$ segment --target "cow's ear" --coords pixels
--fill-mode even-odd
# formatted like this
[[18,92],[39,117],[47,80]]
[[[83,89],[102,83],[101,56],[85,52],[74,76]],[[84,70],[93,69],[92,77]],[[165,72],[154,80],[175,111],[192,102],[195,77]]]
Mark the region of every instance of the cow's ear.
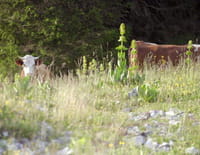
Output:
[[36,66],[41,64],[43,62],[39,59],[37,59],[36,58],[35,63]]
[[22,66],[23,65],[23,61],[20,59],[18,59],[15,61],[17,65]]

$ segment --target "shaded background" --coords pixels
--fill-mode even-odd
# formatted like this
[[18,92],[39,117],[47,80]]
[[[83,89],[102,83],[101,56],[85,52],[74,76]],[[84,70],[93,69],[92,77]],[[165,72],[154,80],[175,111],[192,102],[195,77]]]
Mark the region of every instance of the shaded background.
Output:
[[76,69],[80,63],[80,59],[84,54],[89,61],[93,58],[101,62],[106,61],[116,60],[116,52],[115,47],[119,44],[117,41],[119,37],[119,26],[123,21],[126,26],[126,35],[127,41],[126,46],[129,47],[131,39],[141,40],[158,43],[185,44],[191,39],[194,43],[199,43],[200,35],[200,11],[199,13],[200,4],[200,0],[114,0],[110,1],[106,0],[0,0],[0,71],[2,75],[11,75],[18,70],[14,62],[18,55],[22,56],[26,54],[39,55],[48,66],[54,59],[54,69],[56,73],[61,72],[65,73],[70,69]]
[[137,39],[147,40],[148,41],[161,43],[165,43],[182,44],[187,43],[188,40],[193,40],[193,42],[198,43],[200,35],[200,29],[199,31],[200,21],[200,11],[199,13],[200,1],[198,0],[159,0],[155,0],[151,1],[145,0],[134,0],[130,5],[130,11],[128,17],[128,21],[129,25],[133,28],[131,32],[133,36]]

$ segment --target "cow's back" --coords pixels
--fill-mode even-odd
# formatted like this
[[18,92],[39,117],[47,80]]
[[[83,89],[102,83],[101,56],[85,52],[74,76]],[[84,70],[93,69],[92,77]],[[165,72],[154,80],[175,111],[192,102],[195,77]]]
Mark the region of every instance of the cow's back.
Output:
[[51,73],[50,68],[48,68],[48,66],[44,64],[39,64],[41,65],[36,66],[36,71],[35,78],[36,78],[41,81],[43,81],[48,80],[52,78],[52,74]]
[[[137,58],[137,63],[139,66],[143,66],[145,60],[148,62],[146,63],[155,64],[159,64],[164,62],[166,63],[169,61],[171,61],[173,65],[176,65],[179,61],[181,56],[182,57],[184,55],[187,50],[187,45],[169,45],[161,44],[148,43],[141,41],[136,41],[136,47],[137,53],[133,56],[129,50],[129,59],[134,58],[132,57]],[[129,65],[132,66],[131,61],[130,61]]]

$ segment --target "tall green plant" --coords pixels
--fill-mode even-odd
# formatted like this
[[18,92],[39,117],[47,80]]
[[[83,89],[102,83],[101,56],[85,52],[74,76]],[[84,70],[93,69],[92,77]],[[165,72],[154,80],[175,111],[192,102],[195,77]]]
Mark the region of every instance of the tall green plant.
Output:
[[130,52],[130,62],[129,71],[132,72],[134,72],[137,68],[138,70],[138,65],[135,63],[137,63],[137,59],[136,55],[137,55],[136,45],[136,41],[134,40],[131,41]]
[[120,26],[120,36],[118,41],[120,42],[120,45],[115,48],[118,52],[117,57],[118,55],[117,65],[114,70],[113,75],[113,79],[116,81],[120,81],[122,82],[127,79],[128,72],[127,67],[127,65],[125,53],[124,51],[127,50],[127,49],[124,44],[126,42],[125,31],[125,25],[123,22]]
[[192,40],[189,40],[188,43],[186,54],[186,58],[187,56],[186,60],[186,64],[188,64],[188,66],[191,62],[192,51],[191,53],[192,45]]
[[136,40],[132,40],[131,43],[129,50],[129,62],[128,75],[128,79],[129,83],[134,84],[141,84],[143,83],[145,79],[145,75],[144,74],[140,75],[138,71],[139,65],[138,67],[137,58],[137,49]]
[[136,56],[137,52],[136,47],[136,41],[134,40],[132,40],[131,43],[129,50],[129,62],[130,60],[129,64],[128,75],[130,81],[134,76],[135,74],[135,71],[138,67],[138,65],[136,65],[137,57]]

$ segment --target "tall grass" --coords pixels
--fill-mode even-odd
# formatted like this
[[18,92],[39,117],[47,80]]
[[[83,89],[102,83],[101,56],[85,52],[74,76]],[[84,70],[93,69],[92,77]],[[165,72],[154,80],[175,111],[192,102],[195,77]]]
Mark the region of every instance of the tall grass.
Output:
[[[10,82],[5,79],[1,81],[0,94],[0,133],[7,130],[10,136],[5,138],[15,137],[20,138],[25,137],[32,139],[35,137],[40,129],[40,122],[47,122],[55,129],[55,133],[52,138],[58,136],[64,131],[72,131],[72,139],[70,145],[75,154],[146,154],[151,150],[135,147],[133,142],[130,142],[125,139],[126,135],[126,129],[132,122],[128,121],[129,113],[123,110],[127,108],[131,108],[133,112],[138,113],[150,110],[167,110],[172,107],[177,108],[187,113],[192,113],[197,121],[200,117],[199,103],[200,93],[200,71],[199,73],[200,63],[191,63],[190,67],[182,65],[175,67],[170,66],[163,69],[155,67],[142,70],[145,75],[145,80],[142,84],[149,84],[151,87],[156,85],[156,89],[159,93],[154,101],[150,102],[144,99],[139,99],[143,96],[128,98],[128,92],[138,85],[135,83],[127,83],[125,84],[113,82],[108,70],[104,69],[99,70],[98,67],[89,72],[79,72],[78,76],[69,75],[60,77],[41,83],[37,81],[33,82],[26,79],[15,78],[15,82]],[[184,141],[178,140],[179,136],[175,134],[176,144],[172,151],[166,154],[183,154],[186,147],[193,145],[200,148],[199,138],[199,134],[193,134],[200,131],[200,126],[191,126],[194,120],[185,118],[182,123],[184,125],[183,134]]]

